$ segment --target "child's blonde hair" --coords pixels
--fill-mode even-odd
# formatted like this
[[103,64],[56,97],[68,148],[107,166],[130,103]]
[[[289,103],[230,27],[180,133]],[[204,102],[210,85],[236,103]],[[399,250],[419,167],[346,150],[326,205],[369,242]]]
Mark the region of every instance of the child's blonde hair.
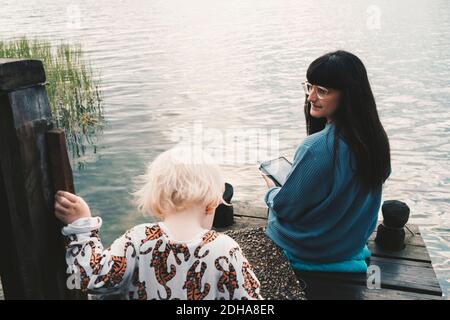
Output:
[[134,193],[136,203],[144,215],[153,215],[157,217],[163,217],[166,212],[177,212],[186,209],[195,204],[203,204],[210,208],[215,208],[222,203],[226,204],[223,199],[223,195],[225,188],[225,183],[218,165],[214,162],[213,158],[205,153],[200,147],[186,146],[177,146],[162,153],[150,164],[145,175],[141,177],[145,179],[145,183],[142,188]]

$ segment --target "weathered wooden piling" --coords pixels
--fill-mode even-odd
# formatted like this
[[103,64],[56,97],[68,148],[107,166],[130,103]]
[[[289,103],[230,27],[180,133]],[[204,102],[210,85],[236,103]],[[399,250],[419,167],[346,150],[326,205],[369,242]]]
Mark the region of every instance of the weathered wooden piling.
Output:
[[53,131],[52,116],[45,88],[45,71],[41,61],[33,60],[0,59],[0,274],[6,299],[64,299],[85,298],[80,292],[68,289],[66,283],[66,265],[64,259],[65,250],[59,224],[53,213],[55,188],[59,188],[73,191],[72,173],[68,161],[63,131]]

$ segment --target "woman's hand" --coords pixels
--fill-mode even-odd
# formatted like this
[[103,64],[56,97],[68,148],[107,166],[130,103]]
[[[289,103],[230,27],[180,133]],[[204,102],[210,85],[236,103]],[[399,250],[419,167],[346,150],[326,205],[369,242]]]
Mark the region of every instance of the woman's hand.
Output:
[[276,187],[275,183],[266,175],[262,172],[261,173],[261,174],[264,179],[266,183],[268,188],[275,187]]
[[58,191],[55,196],[55,216],[66,225],[71,223],[75,221],[80,218],[87,217],[91,217],[91,213],[88,205],[82,198],[75,195],[69,192],[62,191]]

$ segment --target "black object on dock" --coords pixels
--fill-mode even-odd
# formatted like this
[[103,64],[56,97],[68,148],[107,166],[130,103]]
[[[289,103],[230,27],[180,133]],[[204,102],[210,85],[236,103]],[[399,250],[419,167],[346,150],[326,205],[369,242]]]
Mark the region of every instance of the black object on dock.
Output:
[[388,250],[398,251],[404,249],[405,245],[404,241],[405,239],[405,226],[408,220],[410,211],[409,207],[403,202],[396,200],[388,200],[383,203],[382,207],[383,223],[378,226],[377,231],[377,235],[374,241],[381,247]]
[[[213,223],[213,227],[218,228],[222,228],[230,226],[234,223],[234,210],[232,205],[230,205],[220,204],[216,209],[214,218]],[[225,190],[223,196],[224,201],[231,204],[231,200],[233,196],[234,191],[232,185],[228,183],[225,183]]]

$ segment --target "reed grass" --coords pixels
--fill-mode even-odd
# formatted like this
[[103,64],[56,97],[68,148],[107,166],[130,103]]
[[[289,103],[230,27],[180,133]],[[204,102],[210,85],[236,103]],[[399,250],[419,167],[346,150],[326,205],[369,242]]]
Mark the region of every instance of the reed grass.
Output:
[[69,149],[73,159],[85,157],[87,146],[93,147],[93,152],[96,153],[96,143],[105,123],[104,119],[100,83],[100,75],[94,72],[89,62],[85,60],[81,44],[60,43],[53,46],[49,41],[34,39],[21,38],[16,40],[0,41],[0,58],[41,59],[45,67],[47,82],[46,89],[54,120],[56,126],[65,130]]

